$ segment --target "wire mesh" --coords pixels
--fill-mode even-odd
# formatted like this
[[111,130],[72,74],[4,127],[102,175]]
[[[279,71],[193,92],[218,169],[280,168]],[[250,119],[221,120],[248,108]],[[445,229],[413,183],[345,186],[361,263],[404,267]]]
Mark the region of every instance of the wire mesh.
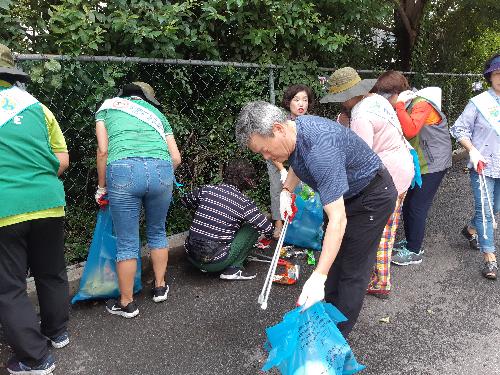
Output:
[[[284,89],[289,83],[278,67],[270,65],[244,64],[127,58],[73,58],[64,56],[46,57],[38,55],[17,55],[17,65],[30,74],[32,80],[25,89],[50,108],[58,120],[65,136],[70,155],[70,167],[63,177],[67,197],[66,226],[67,260],[73,262],[84,259],[92,236],[97,208],[93,198],[97,184],[95,159],[96,147],[94,113],[99,104],[105,99],[114,96],[123,84],[134,81],[148,82],[153,86],[164,113],[171,124],[184,161],[176,172],[177,179],[189,189],[196,185],[220,181],[223,165],[230,159],[243,154],[252,159],[261,179],[256,191],[252,195],[262,207],[269,206],[268,179],[265,165],[260,158],[239,149],[235,142],[233,126],[238,112],[245,103],[252,100],[280,101]],[[439,86],[443,89],[443,108],[452,122],[460,114],[471,95],[472,82],[478,80],[477,76],[413,74],[408,76],[412,84],[418,87]],[[176,193],[169,215],[167,228],[169,233],[176,233],[188,229],[190,217],[180,204]],[[293,82],[307,84],[314,88],[318,97],[326,93],[317,77],[329,75],[328,71],[303,72],[309,82]],[[316,105],[314,113],[335,119],[338,108],[330,105]],[[363,78],[376,78],[380,72],[362,71]]]

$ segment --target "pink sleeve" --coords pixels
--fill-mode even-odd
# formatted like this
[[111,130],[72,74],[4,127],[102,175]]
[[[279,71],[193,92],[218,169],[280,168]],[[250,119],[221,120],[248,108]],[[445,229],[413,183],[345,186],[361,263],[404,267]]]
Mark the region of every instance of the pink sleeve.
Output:
[[362,117],[358,117],[351,120],[350,125],[351,130],[353,131],[367,143],[372,150],[373,148],[374,137],[374,133],[373,124],[369,120]]

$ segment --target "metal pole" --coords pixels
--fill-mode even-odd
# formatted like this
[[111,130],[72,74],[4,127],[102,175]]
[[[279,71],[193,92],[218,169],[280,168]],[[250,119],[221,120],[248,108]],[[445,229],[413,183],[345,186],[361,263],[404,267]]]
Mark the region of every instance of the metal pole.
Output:
[[274,72],[272,67],[270,67],[269,70],[269,99],[271,104],[275,104],[275,96],[274,77]]

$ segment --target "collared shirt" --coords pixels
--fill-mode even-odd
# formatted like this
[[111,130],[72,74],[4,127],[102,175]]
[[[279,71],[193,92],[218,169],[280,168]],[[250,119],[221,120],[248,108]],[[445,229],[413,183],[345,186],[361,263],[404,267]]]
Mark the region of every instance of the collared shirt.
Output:
[[295,148],[289,158],[289,162],[296,175],[313,189],[320,194],[323,205],[331,203],[342,197],[347,199],[361,192],[369,183],[382,166],[381,160],[360,137],[350,130],[335,122],[328,119],[316,116],[303,115],[298,117],[295,121],[297,132],[297,138]]
[[[451,135],[458,141],[465,139],[469,139],[472,143],[486,159],[486,166],[483,173],[486,176],[494,178],[500,178],[500,137],[489,122],[487,121],[472,102],[469,102],[462,113],[450,129]],[[488,91],[500,105],[500,98],[491,87]],[[473,168],[470,162],[468,167]]]

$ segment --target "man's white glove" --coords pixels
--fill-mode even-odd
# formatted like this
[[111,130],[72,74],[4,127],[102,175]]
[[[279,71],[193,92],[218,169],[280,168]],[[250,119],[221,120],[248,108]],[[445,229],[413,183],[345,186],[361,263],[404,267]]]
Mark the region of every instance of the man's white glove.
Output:
[[401,102],[405,103],[415,98],[416,98],[416,94],[412,91],[411,90],[407,90],[400,93],[397,98],[397,102]]
[[485,159],[478,150],[474,147],[472,147],[469,151],[470,162],[473,164],[474,171],[475,169],[476,173],[478,169],[478,165],[479,161],[481,161],[485,164],[486,164],[486,160]]
[[280,212],[282,220],[285,220],[285,213],[287,214],[286,217],[289,218],[292,214],[293,213],[291,205],[292,203],[292,197],[291,193],[287,190],[283,189],[280,194]]
[[280,180],[283,185],[286,180],[288,173],[286,169],[284,168],[280,170]]
[[106,187],[102,187],[98,186],[95,195],[95,199],[97,204],[100,204],[100,202],[102,198],[107,192],[107,191]]
[[328,276],[315,271],[314,271],[304,285],[301,293],[297,302],[298,305],[303,307],[302,311],[307,309],[317,302],[323,300],[325,296],[325,282]]

